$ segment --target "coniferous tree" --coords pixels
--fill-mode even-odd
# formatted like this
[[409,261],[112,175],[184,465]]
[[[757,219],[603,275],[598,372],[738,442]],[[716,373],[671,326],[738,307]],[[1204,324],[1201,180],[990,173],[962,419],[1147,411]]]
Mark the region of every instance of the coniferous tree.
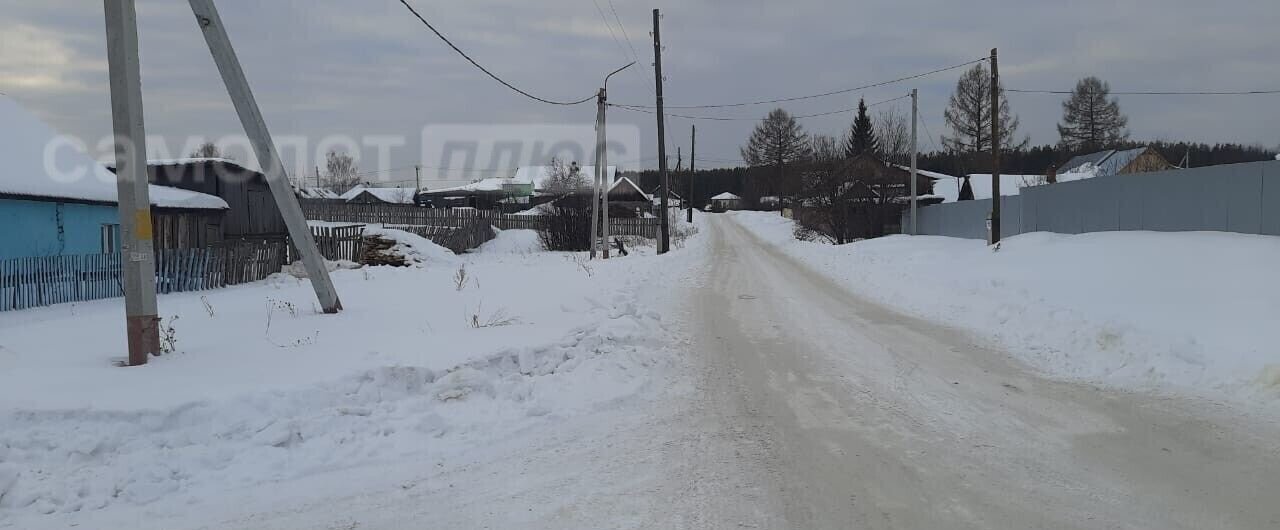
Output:
[[868,154],[872,156],[879,156],[880,147],[872,121],[867,112],[867,107],[864,99],[860,99],[857,114],[846,139],[845,152],[846,158],[852,158],[864,154]]
[[1109,84],[1091,75],[1080,80],[1069,98],[1063,102],[1063,121],[1057,127],[1062,145],[1068,152],[1087,153],[1115,147],[1128,139],[1127,118],[1120,111],[1116,98],[1108,98],[1110,89]]

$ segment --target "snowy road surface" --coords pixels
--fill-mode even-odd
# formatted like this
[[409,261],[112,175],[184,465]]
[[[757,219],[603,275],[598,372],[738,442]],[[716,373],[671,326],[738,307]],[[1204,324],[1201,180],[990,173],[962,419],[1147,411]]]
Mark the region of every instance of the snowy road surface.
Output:
[[[732,432],[745,457],[737,464],[764,484],[765,498],[705,500],[728,510],[717,526],[730,527],[741,518],[760,528],[1280,528],[1280,459],[1273,431],[1225,410],[1205,410],[1203,405],[1107,391],[1085,385],[1054,382],[1037,377],[1004,354],[985,350],[953,331],[899,315],[855,297],[789,259],[726,217],[710,215],[711,283],[694,297],[699,333],[694,351],[707,362],[708,428]],[[750,521],[743,504],[770,509]]]
[[[86,409],[68,396],[47,403],[52,412],[20,408],[0,420],[0,528],[314,529],[631,528],[891,529],[976,528],[1280,529],[1280,432],[1271,413],[1198,398],[1164,396],[1046,378],[1008,353],[980,346],[976,336],[901,314],[855,295],[726,215],[700,216],[700,232],[669,257],[644,256],[587,265],[548,252],[472,256],[467,267],[477,285],[455,289],[452,263],[422,269],[341,271],[336,276],[365,313],[323,322],[335,332],[295,349],[266,348],[248,333],[233,351],[218,351],[219,336],[267,299],[308,301],[309,291],[297,281],[278,281],[209,293],[208,324],[183,334],[189,352],[154,363],[167,377],[138,380],[151,385],[177,378],[168,395],[204,395],[196,367],[242,350],[323,359],[308,377],[240,382],[277,390],[244,393],[240,387],[173,409],[131,411],[128,400],[109,402],[121,411]],[[88,372],[97,354],[40,331],[72,317],[82,325],[114,323],[118,314],[105,302],[9,315],[5,361],[23,367],[40,344],[63,354],[55,359],[86,372],[73,382],[161,372]],[[481,330],[462,325],[455,308],[481,298],[530,322]],[[351,359],[342,337],[389,318],[392,331],[361,347],[387,353]],[[176,295],[164,300],[194,323],[203,316],[202,297]],[[281,333],[301,333],[327,317],[302,313],[276,321]],[[511,269],[534,271],[534,286]]]

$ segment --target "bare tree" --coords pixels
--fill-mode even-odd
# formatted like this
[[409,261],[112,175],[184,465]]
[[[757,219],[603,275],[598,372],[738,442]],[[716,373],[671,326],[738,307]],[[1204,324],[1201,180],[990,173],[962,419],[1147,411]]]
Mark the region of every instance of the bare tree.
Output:
[[763,190],[765,194],[772,195],[787,188],[788,168],[808,158],[811,146],[807,135],[794,117],[779,107],[772,111],[756,126],[748,140],[748,144],[740,149],[742,158],[750,166],[763,166],[775,168],[776,182],[771,183]]
[[839,245],[846,242],[852,215],[852,200],[856,184],[848,167],[843,147],[835,138],[823,135],[813,135],[809,149],[811,155],[804,165],[801,175],[801,196],[806,207],[799,221],[802,226],[826,236]]
[[206,141],[190,154],[190,158],[225,158],[215,143]]
[[543,186],[545,191],[555,194],[566,194],[585,189],[588,183],[585,175],[582,174],[581,169],[576,161],[566,164],[560,158],[552,158],[547,169],[548,177]]
[[886,161],[894,164],[903,165],[908,164],[910,160],[911,141],[909,117],[899,109],[889,108],[878,113],[875,119],[875,135],[878,139],[881,152]]
[[340,194],[353,188],[360,183],[358,167],[352,155],[331,150],[326,155],[326,173],[323,180],[323,187]]
[[[991,87],[991,75],[985,64],[981,62],[963,74],[950,98],[948,107],[944,113],[945,120],[951,131],[951,135],[942,137],[943,146],[953,152],[967,154],[990,152],[992,146],[991,129],[992,115],[990,91]],[[1021,149],[1029,143],[1029,137],[1015,142],[1019,125],[1019,119],[1012,113],[1002,85],[999,89],[999,110],[998,117],[1002,133],[1001,150]]]
[[1109,84],[1096,77],[1090,76],[1079,80],[1072,94],[1063,104],[1063,122],[1056,126],[1061,138],[1061,145],[1071,152],[1092,152],[1112,147],[1128,139],[1127,124],[1127,117],[1120,112],[1118,101],[1114,98],[1108,99],[1110,89]]

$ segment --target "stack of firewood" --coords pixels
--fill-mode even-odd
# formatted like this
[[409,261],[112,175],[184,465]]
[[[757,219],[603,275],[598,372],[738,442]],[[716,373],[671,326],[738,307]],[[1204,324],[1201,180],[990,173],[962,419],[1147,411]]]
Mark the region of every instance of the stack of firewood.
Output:
[[375,235],[366,235],[363,240],[360,264],[369,266],[389,265],[399,267],[409,266],[408,262],[404,256],[391,250],[397,245],[396,241],[388,239]]

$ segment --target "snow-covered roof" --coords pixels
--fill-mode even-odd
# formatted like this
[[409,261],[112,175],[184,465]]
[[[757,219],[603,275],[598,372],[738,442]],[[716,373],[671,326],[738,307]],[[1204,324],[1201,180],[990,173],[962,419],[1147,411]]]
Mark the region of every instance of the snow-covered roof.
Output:
[[362,185],[357,185],[345,192],[339,195],[338,198],[342,200],[349,200],[353,198],[358,195],[366,189],[366,186]]
[[[1043,184],[1046,178],[1042,175],[1001,175],[1001,196],[1014,196],[1019,194],[1021,188],[1031,186]],[[957,202],[963,178],[953,177],[948,177],[935,180],[933,194],[943,198],[945,202]],[[990,199],[992,195],[992,180],[990,174],[970,174],[969,178],[971,187],[974,193],[974,199]]]
[[615,182],[613,186],[609,190],[609,194],[626,192],[628,187],[629,188],[639,194],[647,201],[651,201],[655,198],[650,194],[646,193],[628,177],[620,177]]
[[[526,166],[518,168],[512,180],[522,183],[532,183],[535,189],[545,189],[548,182],[551,178],[551,166]],[[579,173],[590,183],[595,177],[595,166],[587,165],[579,167]],[[611,186],[615,180],[617,171],[617,166],[606,166],[605,178],[606,185]]]
[[[413,204],[416,192],[413,188],[405,188],[401,187],[393,188],[386,188],[364,187],[346,200],[350,200],[366,192],[384,202],[396,204]],[[349,190],[348,194],[353,193]]]
[[502,177],[493,177],[483,179],[464,185],[428,190],[432,194],[459,192],[491,192],[502,191],[505,185],[521,184],[522,183],[512,178]]
[[1148,147],[1141,147],[1122,151],[1112,150],[1107,150],[1074,157],[1059,168],[1059,173],[1091,173],[1095,176],[1110,176],[1118,174],[1121,170],[1147,151]]
[[739,200],[742,199],[738,196],[729,192],[724,192],[722,193],[711,197],[711,200]]
[[[936,180],[945,179],[954,179],[954,176],[942,173],[925,170],[917,168],[917,174],[923,176]],[[893,167],[910,172],[910,167],[908,166],[893,164]]]
[[[117,203],[117,176],[99,163],[7,96],[0,97],[0,194],[40,198],[112,203]],[[228,209],[227,203],[219,197],[165,186],[150,185],[149,192],[152,205],[159,207],[193,209]]]

